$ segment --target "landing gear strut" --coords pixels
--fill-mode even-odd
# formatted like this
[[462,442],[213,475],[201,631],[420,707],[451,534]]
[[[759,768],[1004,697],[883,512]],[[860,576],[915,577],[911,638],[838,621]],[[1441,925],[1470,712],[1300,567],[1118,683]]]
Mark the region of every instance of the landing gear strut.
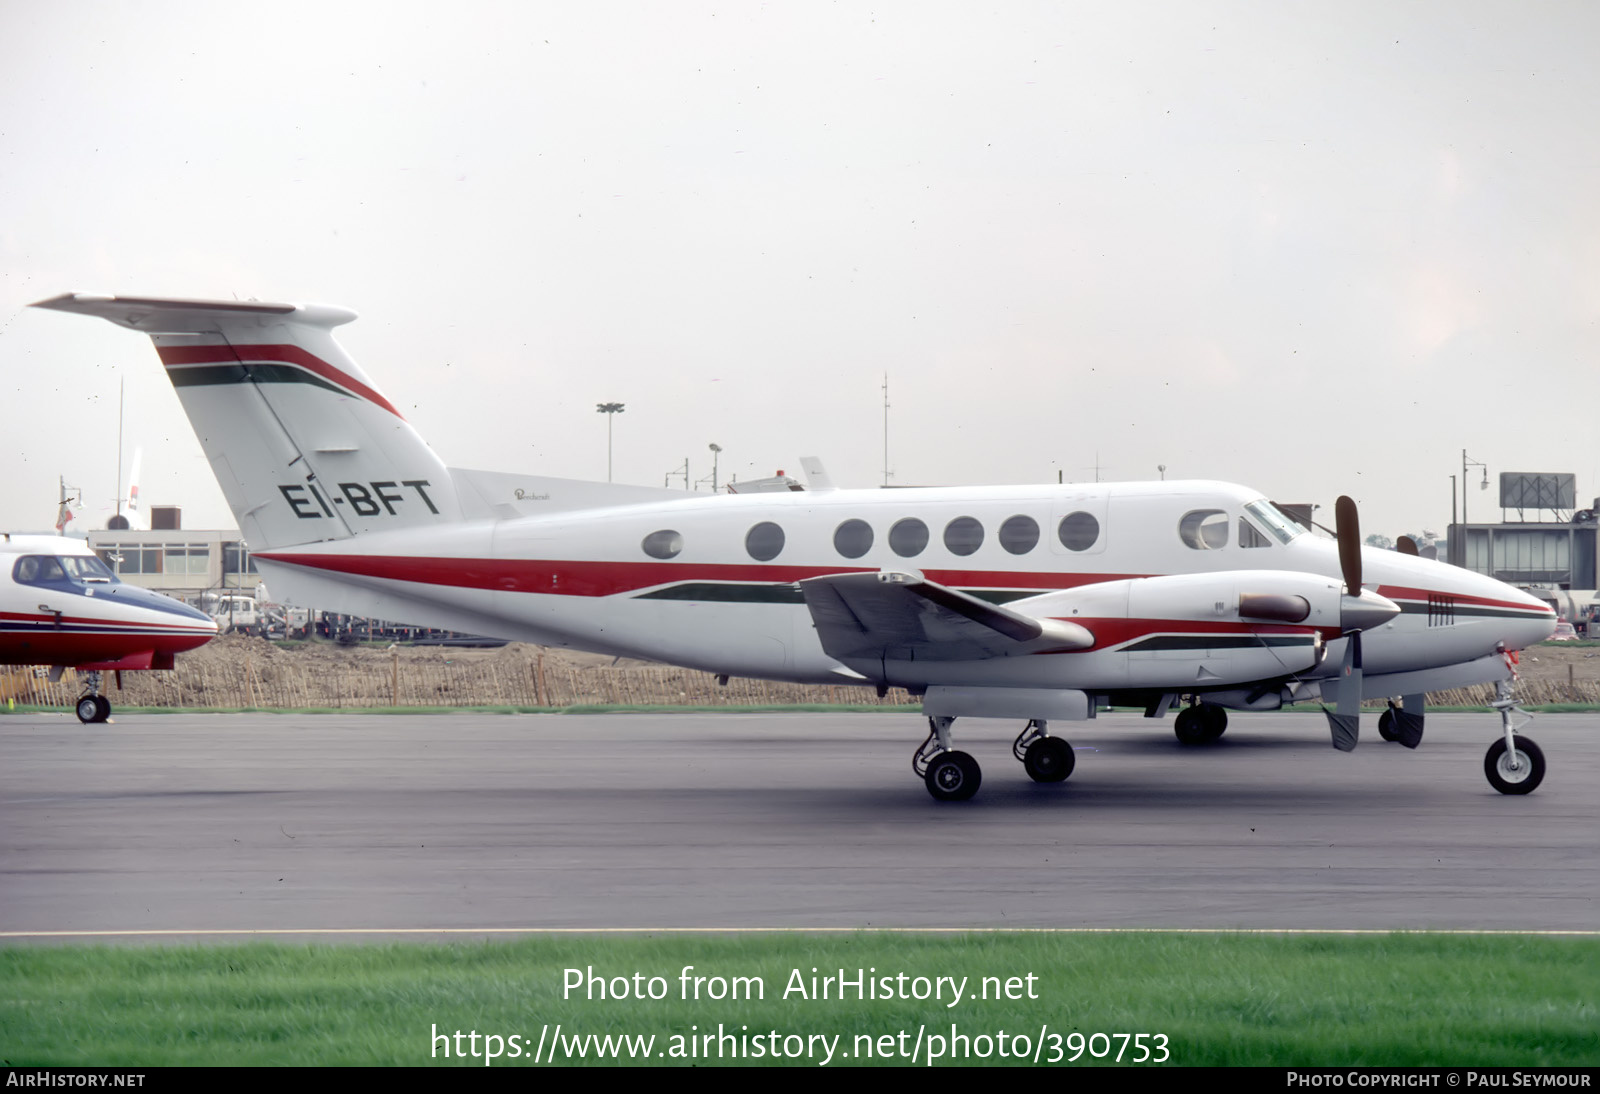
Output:
[[1223,736],[1227,725],[1227,713],[1222,707],[1211,703],[1197,703],[1180,711],[1175,719],[1174,732],[1180,742],[1186,745],[1197,745],[1213,743]]
[[1012,750],[1015,757],[1023,763],[1026,773],[1036,782],[1047,783],[1064,781],[1072,772],[1075,765],[1075,755],[1069,743],[1061,738],[1048,736],[1045,720],[1030,720],[1014,742]]
[[92,670],[86,675],[87,693],[78,700],[76,706],[76,714],[82,724],[106,723],[112,708],[108,699],[99,694],[101,683],[101,672]]
[[[1529,738],[1516,736],[1516,729],[1532,721],[1516,704],[1509,681],[1502,681],[1497,684],[1497,696],[1491,705],[1499,711],[1502,721],[1503,737],[1492,744],[1485,755],[1484,770],[1489,783],[1502,794],[1529,794],[1542,782],[1546,768],[1545,758],[1537,744]],[[1521,720],[1514,719],[1514,714],[1522,714]]]
[[950,749],[950,728],[954,721],[953,717],[929,716],[930,731],[928,737],[914,754],[912,766],[915,773],[924,779],[928,791],[937,801],[966,801],[975,795],[981,783],[981,770],[975,759],[968,754]]

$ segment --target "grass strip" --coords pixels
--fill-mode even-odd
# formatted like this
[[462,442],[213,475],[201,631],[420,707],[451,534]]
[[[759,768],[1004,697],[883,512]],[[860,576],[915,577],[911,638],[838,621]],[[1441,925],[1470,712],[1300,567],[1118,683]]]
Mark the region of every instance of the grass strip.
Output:
[[[565,1064],[581,1036],[587,1061],[640,1063],[820,1063],[823,1047],[811,1035],[835,1038],[833,1064],[912,1063],[906,1056],[920,1032],[923,1064],[936,1035],[955,1056],[936,1063],[1027,1063],[1094,1064],[1115,1063],[1119,1034],[1162,1034],[1171,1065],[1488,1066],[1592,1065],[1600,1058],[1600,938],[1434,933],[1290,935],[1161,933],[764,934],[535,936],[511,942],[102,946],[15,946],[0,950],[0,1055],[6,1065],[483,1065],[484,1034],[500,1036],[501,1066],[527,1066],[540,1038],[562,1026]],[[963,1000],[880,997],[914,993],[936,977],[967,978]],[[826,999],[812,993],[841,970],[878,988],[876,1000],[830,984]],[[624,1059],[599,1061],[592,1035],[655,1037],[653,1042],[612,1042]],[[590,971],[606,982],[605,999],[562,990],[571,977],[586,983]],[[998,1056],[1002,1029],[1012,1055],[1029,1038],[1025,1060]],[[753,998],[724,999],[737,976]],[[1134,1042],[1121,1041],[1125,1064],[1133,1062]],[[630,998],[655,986],[665,999]],[[799,1036],[810,1052],[789,1060]],[[621,977],[629,999],[611,997]]]

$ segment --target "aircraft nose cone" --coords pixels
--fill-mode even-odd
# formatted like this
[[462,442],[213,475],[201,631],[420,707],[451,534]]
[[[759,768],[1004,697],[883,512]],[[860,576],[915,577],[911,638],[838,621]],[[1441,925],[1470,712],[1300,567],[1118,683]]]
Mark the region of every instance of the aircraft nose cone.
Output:
[[1547,602],[1518,590],[1511,590],[1517,602],[1528,608],[1538,610],[1540,615],[1530,615],[1515,622],[1511,628],[1513,636],[1507,643],[1509,648],[1520,649],[1548,639],[1555,632],[1557,619],[1556,615]]
[[1368,630],[1378,626],[1399,614],[1402,610],[1394,601],[1371,590],[1362,589],[1359,596],[1352,596],[1347,593],[1342,595],[1340,601],[1340,626],[1343,631]]

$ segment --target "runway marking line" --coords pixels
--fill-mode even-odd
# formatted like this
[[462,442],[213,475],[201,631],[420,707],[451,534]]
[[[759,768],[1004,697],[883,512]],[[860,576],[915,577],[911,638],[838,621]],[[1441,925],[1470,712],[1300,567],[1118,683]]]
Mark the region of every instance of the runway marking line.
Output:
[[865,933],[896,934],[1207,934],[1308,936],[1313,935],[1431,935],[1600,937],[1600,930],[1574,929],[1538,930],[1491,929],[1382,929],[1248,928],[1032,927],[819,927],[579,927],[557,928],[299,928],[268,929],[165,929],[34,931],[0,931],[0,939],[126,937],[304,935],[562,935],[795,933],[800,934],[842,934]]

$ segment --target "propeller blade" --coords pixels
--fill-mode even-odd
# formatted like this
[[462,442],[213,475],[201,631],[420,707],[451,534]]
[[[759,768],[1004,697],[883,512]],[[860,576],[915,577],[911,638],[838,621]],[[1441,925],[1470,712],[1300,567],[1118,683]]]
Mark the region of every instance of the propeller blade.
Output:
[[1361,539],[1356,503],[1348,496],[1340,496],[1335,504],[1336,534],[1342,573],[1348,594],[1352,596],[1360,596],[1362,581]]
[[1414,557],[1420,557],[1419,549],[1416,541],[1407,535],[1402,535],[1397,542],[1396,548],[1399,553],[1413,556]]
[[1346,647],[1340,675],[1332,689],[1335,701],[1334,710],[1323,707],[1329,722],[1333,748],[1348,752],[1357,748],[1359,733],[1359,716],[1362,697],[1362,674],[1361,633],[1357,631],[1346,636]]

